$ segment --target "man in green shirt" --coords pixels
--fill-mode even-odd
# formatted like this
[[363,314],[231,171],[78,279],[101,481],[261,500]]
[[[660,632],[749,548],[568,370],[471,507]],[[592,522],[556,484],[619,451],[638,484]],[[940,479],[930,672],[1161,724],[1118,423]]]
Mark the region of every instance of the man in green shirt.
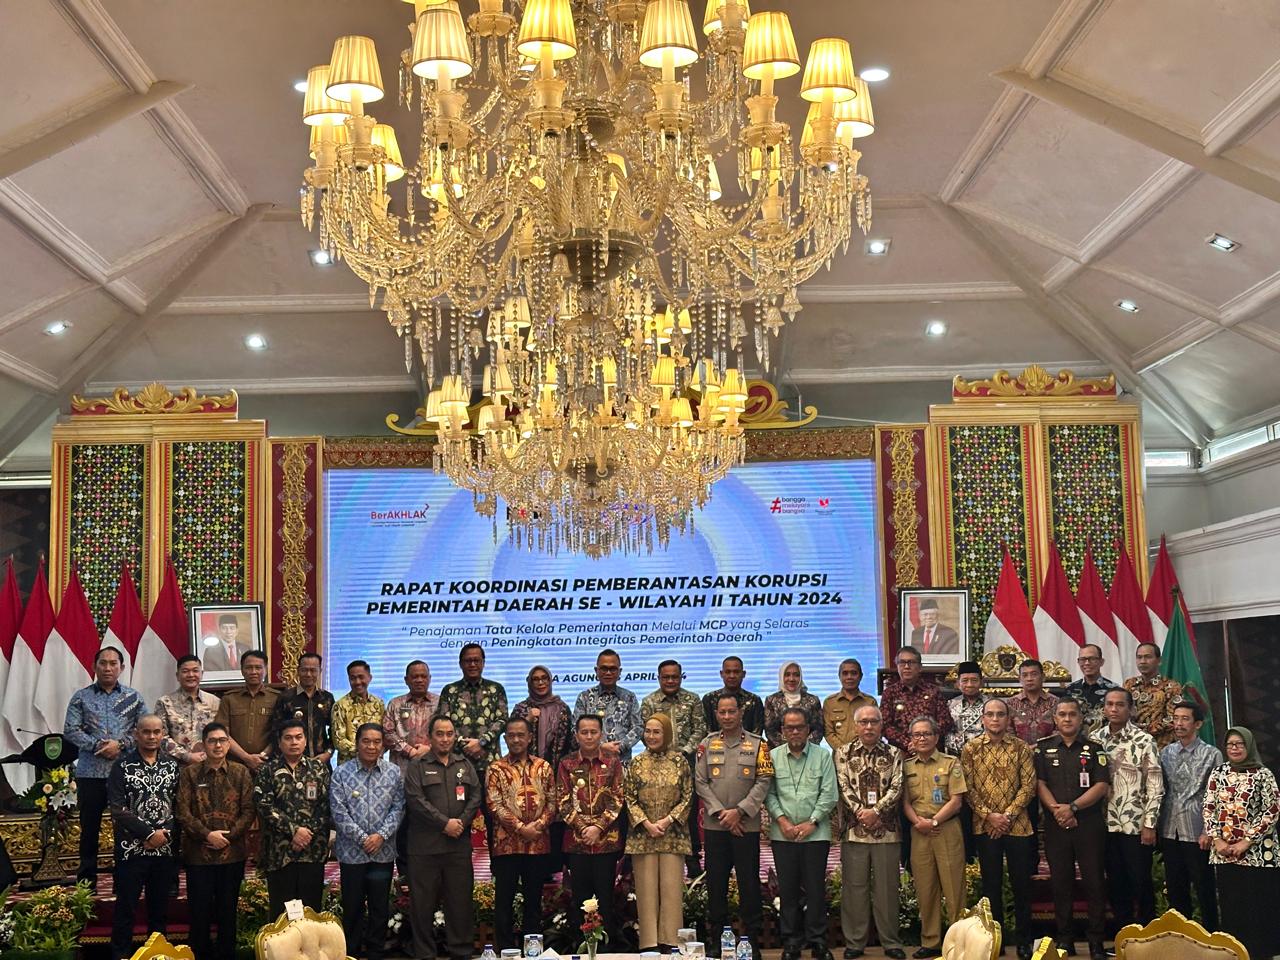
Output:
[[783,960],[798,960],[805,945],[809,946],[814,960],[833,960],[826,943],[827,917],[825,898],[826,867],[831,839],[830,817],[837,799],[836,771],[830,750],[809,741],[810,729],[806,713],[797,707],[783,712],[782,727],[785,742],[770,752],[775,774],[766,802],[771,817],[770,838],[781,894],[780,926],[783,943]]

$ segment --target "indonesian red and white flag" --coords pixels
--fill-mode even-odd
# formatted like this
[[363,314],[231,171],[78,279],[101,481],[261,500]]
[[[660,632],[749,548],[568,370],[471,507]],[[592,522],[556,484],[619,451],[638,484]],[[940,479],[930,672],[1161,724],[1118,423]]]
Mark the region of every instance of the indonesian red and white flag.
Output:
[[37,687],[47,642],[54,625],[54,612],[49,596],[43,560],[39,566],[31,592],[20,622],[4,697],[4,715],[12,731],[21,743],[28,744],[36,737],[50,731],[36,707],[34,693]]
[[1162,533],[1156,561],[1150,580],[1145,601],[1151,623],[1153,638],[1163,648],[1165,638],[1172,622],[1173,612],[1173,590],[1178,588],[1178,600],[1192,645],[1192,650],[1196,650],[1190,615],[1168,552],[1165,537]]
[[1048,566],[1033,620],[1040,660],[1054,660],[1067,668],[1075,678],[1082,676],[1077,661],[1080,648],[1084,643],[1084,630],[1076,604],[1055,543],[1050,540]]
[[1117,543],[1117,563],[1109,600],[1115,624],[1121,674],[1116,681],[1137,675],[1136,651],[1139,644],[1152,642],[1151,623],[1131,558],[1123,544]]
[[119,583],[109,624],[103,639],[103,646],[114,646],[124,652],[124,663],[119,682],[133,687],[133,665],[136,660],[139,646],[146,624],[136,588],[127,564],[122,563]]
[[67,705],[76,690],[89,684],[94,678],[94,663],[99,644],[97,632],[89,605],[77,574],[73,568],[53,629],[49,635],[34,695],[36,708],[49,732],[62,733]]
[[1085,644],[1093,644],[1100,648],[1103,657],[1102,674],[1116,682],[1123,681],[1124,675],[1120,673],[1120,658],[1116,638],[1116,629],[1107,594],[1091,552],[1091,547],[1087,547],[1084,561],[1076,593],[1076,603],[1084,634]]
[[1001,570],[993,599],[992,611],[985,628],[984,651],[993,652],[1001,646],[1015,646],[1022,649],[1029,657],[1037,658],[1036,633],[1020,578],[1006,545]]
[[177,659],[190,650],[186,612],[172,560],[166,562],[165,577],[158,597],[140,641],[130,684],[141,695],[150,710],[158,699],[174,687]]
[[[22,602],[15,575],[13,560],[11,555],[7,563],[7,570],[3,587],[0,591],[0,696],[5,691],[19,625],[22,615]],[[13,733],[5,719],[0,716],[0,757],[21,751],[22,745]]]

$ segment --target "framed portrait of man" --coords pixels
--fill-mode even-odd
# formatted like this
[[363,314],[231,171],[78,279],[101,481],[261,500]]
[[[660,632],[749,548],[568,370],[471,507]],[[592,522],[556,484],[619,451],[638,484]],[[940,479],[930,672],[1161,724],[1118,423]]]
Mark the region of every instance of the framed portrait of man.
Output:
[[900,646],[909,645],[920,651],[923,665],[950,666],[969,657],[969,590],[965,588],[912,588],[900,590]]
[[240,661],[244,654],[252,650],[264,650],[262,622],[264,611],[262,603],[227,603],[223,604],[196,605],[189,608],[191,653],[201,658],[204,669],[203,684],[208,685],[241,683],[242,679]]

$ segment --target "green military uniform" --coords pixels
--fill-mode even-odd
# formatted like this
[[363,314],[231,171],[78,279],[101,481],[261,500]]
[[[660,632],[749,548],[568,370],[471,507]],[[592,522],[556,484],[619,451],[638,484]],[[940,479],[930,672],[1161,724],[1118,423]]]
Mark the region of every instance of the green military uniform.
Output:
[[[946,898],[950,920],[954,922],[965,905],[964,867],[965,863],[964,841],[959,819],[963,811],[957,810],[955,815],[937,824],[937,834],[923,833],[912,827],[910,853],[913,877],[916,885],[921,921],[921,945],[927,948],[940,948],[942,931],[941,898]],[[960,759],[935,750],[927,759],[912,755],[904,761],[904,791],[917,817],[931,820],[952,797],[968,792]]]
[[[327,857],[331,822],[329,801],[330,768],[313,758],[303,756],[292,769],[282,755],[276,753],[260,768],[254,779],[254,799],[262,828],[257,870],[266,874],[272,917],[283,913],[285,901],[297,898],[318,911],[322,906],[324,863]],[[312,834],[310,842],[297,851],[292,848],[293,835],[300,828],[307,828]]]

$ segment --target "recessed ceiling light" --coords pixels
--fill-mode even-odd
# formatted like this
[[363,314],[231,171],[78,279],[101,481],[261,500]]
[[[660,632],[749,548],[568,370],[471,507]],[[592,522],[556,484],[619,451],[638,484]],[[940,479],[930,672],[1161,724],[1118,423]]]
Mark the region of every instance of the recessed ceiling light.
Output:
[[266,349],[268,345],[266,338],[262,335],[258,333],[254,333],[245,337],[244,343],[248,349],[256,351],[261,351]]
[[926,335],[933,337],[940,337],[945,335],[948,329],[945,321],[938,319],[927,321],[925,328]]
[[865,247],[865,251],[867,255],[876,256],[882,256],[888,253],[891,242],[891,238],[876,238],[867,240]]
[[887,79],[890,75],[890,71],[886,68],[878,66],[867,68],[861,71],[860,76],[864,81],[871,83],[880,82]]
[[48,324],[44,329],[44,334],[52,336],[59,336],[64,334],[73,324],[69,321],[61,320],[57,320]]
[[1218,233],[1215,233],[1206,238],[1206,243],[1212,248],[1221,252],[1231,253],[1240,247],[1240,243]]
[[1115,306],[1119,309],[1130,314],[1137,314],[1140,310],[1140,306],[1133,301],[1128,299],[1120,299],[1115,302]]
[[293,89],[300,93],[306,93],[307,87],[307,80],[303,79],[296,81],[293,85]]
[[310,252],[310,258],[313,264],[320,266],[328,265],[332,263],[332,258],[329,252],[323,249],[317,249]]

